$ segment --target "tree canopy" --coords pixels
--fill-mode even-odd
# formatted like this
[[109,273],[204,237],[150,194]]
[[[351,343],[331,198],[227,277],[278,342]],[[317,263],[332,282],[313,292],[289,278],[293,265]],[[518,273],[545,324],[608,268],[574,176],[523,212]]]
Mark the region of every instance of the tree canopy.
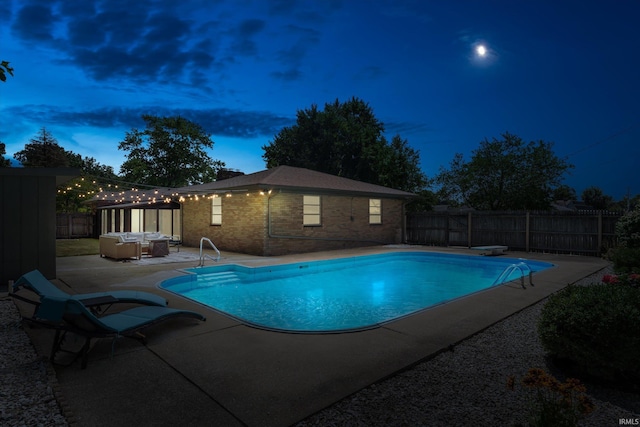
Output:
[[565,184],[562,184],[554,189],[553,194],[553,200],[556,201],[560,200],[565,201],[577,200],[577,197],[575,189]]
[[213,181],[216,177],[217,171],[223,167],[224,163],[210,158],[205,149],[212,149],[214,143],[206,132],[199,125],[179,116],[169,117],[159,117],[151,115],[142,115],[143,119],[146,123],[146,129],[142,131],[134,129],[126,133],[125,139],[119,143],[118,149],[128,152],[127,159],[121,166],[120,173],[127,181],[162,187],[177,187]]
[[553,143],[541,141],[525,143],[520,137],[507,132],[501,135],[502,139],[485,140],[480,143],[480,147],[472,152],[472,158],[468,163],[460,153],[456,154],[448,170],[443,168],[435,180],[441,185],[440,196],[446,199],[452,199],[479,210],[525,210],[548,209],[553,198],[554,190],[561,185],[562,178],[573,166],[553,153]]
[[610,208],[614,201],[612,197],[604,194],[604,193],[599,187],[591,186],[584,189],[581,195],[582,201],[595,209],[602,210],[606,210]]
[[56,202],[58,212],[84,212],[90,208],[84,203],[92,194],[99,192],[105,183],[118,182],[118,177],[114,172],[113,167],[101,164],[91,157],[82,157],[81,155],[68,151],[66,153],[69,160],[69,167],[77,168],[81,170],[82,176],[72,180],[59,187]]
[[21,162],[24,167],[69,167],[69,159],[66,150],[60,146],[55,138],[45,127],[42,127],[38,133],[34,138],[30,139],[30,143],[26,144],[24,149],[14,154],[15,159]]
[[0,167],[10,167],[11,163],[9,159],[5,159],[4,156],[6,153],[6,146],[4,143],[0,142]]
[[0,64],[0,81],[5,82],[6,82],[6,75],[8,74],[13,77],[13,68],[9,66],[9,62],[7,61],[1,61]]
[[282,129],[269,144],[262,147],[264,151],[263,157],[268,168],[284,165],[306,168],[339,176],[408,191],[420,191],[428,181],[419,166],[419,153],[408,145],[399,135],[393,137],[390,144],[383,135],[384,125],[375,116],[371,107],[363,101],[355,97],[342,104],[339,100],[325,104],[324,110],[319,110],[316,104],[305,110],[298,110],[296,124]]
[[[32,138],[22,151],[15,153],[15,158],[21,162],[24,167],[71,167],[80,169],[82,176],[67,182],[58,188],[56,203],[58,212],[80,212],[88,209],[84,203],[90,195],[99,191],[104,182],[113,182],[118,178],[111,166],[102,165],[93,158],[80,155],[66,150],[58,144],[57,140],[44,126],[33,139]],[[4,148],[2,143],[0,147],[0,154]]]

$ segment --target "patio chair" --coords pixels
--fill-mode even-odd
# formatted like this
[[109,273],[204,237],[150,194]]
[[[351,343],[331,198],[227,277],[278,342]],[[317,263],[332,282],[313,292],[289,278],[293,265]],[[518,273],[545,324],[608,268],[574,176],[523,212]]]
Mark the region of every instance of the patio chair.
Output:
[[[54,363],[56,354],[60,352],[70,353],[75,355],[71,363],[81,357],[81,369],[86,368],[92,338],[112,338],[112,356],[116,338],[124,337],[134,338],[145,344],[145,336],[141,334],[140,330],[170,318],[181,317],[194,318],[201,321],[207,320],[203,315],[192,311],[156,306],[140,306],[100,317],[95,316],[86,306],[76,299],[44,296],[33,318],[24,320],[57,330],[51,349],[50,360]],[[73,351],[62,348],[66,335],[70,332],[84,338],[84,343],[79,351]]]
[[31,304],[35,305],[34,314],[41,302],[16,294],[20,289],[25,289],[36,294],[41,298],[45,296],[49,297],[68,298],[76,300],[80,302],[97,314],[106,311],[113,303],[131,303],[155,306],[166,306],[168,303],[166,299],[160,296],[146,292],[131,290],[119,290],[71,295],[58,288],[50,281],[43,276],[41,272],[37,270],[33,270],[20,277],[13,285],[12,297]]

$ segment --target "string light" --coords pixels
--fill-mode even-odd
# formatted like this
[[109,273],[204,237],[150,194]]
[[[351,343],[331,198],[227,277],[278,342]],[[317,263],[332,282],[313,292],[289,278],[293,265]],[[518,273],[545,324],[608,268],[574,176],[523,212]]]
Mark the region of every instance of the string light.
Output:
[[[221,193],[206,194],[181,194],[172,189],[168,188],[165,190],[147,185],[128,183],[123,181],[115,182],[107,182],[111,179],[106,178],[90,177],[83,176],[78,178],[77,182],[73,182],[64,187],[58,189],[57,193],[63,195],[75,194],[78,198],[90,201],[108,201],[115,204],[120,203],[131,203],[135,204],[164,202],[164,203],[206,200],[224,196],[230,198],[236,193],[244,193],[248,197],[254,195],[264,196],[272,193],[272,190],[258,189],[254,191],[242,190],[234,190]],[[128,190],[122,190],[121,184],[127,185]],[[98,182],[101,180],[108,181],[103,183]],[[139,189],[142,187],[148,187],[145,189]]]

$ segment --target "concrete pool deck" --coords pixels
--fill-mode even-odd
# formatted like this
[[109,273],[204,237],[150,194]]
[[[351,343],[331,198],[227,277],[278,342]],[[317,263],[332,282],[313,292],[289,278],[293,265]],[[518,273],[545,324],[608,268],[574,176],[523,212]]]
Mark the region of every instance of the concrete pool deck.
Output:
[[[280,333],[253,328],[203,306],[157,288],[162,280],[182,274],[178,269],[192,267],[198,262],[145,265],[118,262],[95,255],[57,259],[58,285],[71,293],[78,293],[114,289],[135,289],[153,292],[168,298],[169,306],[197,310],[207,317],[206,323],[184,318],[167,321],[146,329],[147,346],[126,338],[116,342],[112,358],[110,340],[98,340],[91,351],[87,369],[81,370],[78,361],[70,366],[54,365],[62,404],[71,421],[81,426],[141,425],[289,426],[367,386],[415,364],[484,329],[510,315],[537,302],[554,292],[607,266],[608,262],[595,257],[507,252],[503,257],[532,259],[554,263],[557,267],[533,275],[535,286],[524,290],[514,282],[444,304],[368,331],[321,335]],[[220,263],[235,263],[252,266],[408,250],[428,251],[479,256],[477,251],[453,248],[395,247],[372,247],[357,249],[266,258],[223,252]],[[40,354],[48,355],[53,337],[52,331],[38,328],[26,328]],[[180,252],[194,250],[181,247]]]

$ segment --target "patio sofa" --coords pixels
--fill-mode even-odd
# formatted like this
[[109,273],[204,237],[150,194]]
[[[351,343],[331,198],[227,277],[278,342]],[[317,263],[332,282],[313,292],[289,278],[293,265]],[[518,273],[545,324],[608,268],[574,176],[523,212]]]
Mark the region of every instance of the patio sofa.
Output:
[[[168,255],[168,244],[171,240],[171,237],[162,234],[157,232],[113,232],[101,236],[117,238],[122,243],[138,243],[140,246],[140,255],[138,258],[143,254],[150,254],[153,252],[153,256],[159,256]],[[154,248],[154,242],[166,243],[160,248]]]
[[142,254],[140,242],[134,241],[125,241],[122,236],[101,235],[99,239],[100,257],[107,257],[117,259],[124,259],[133,258],[140,259]]

